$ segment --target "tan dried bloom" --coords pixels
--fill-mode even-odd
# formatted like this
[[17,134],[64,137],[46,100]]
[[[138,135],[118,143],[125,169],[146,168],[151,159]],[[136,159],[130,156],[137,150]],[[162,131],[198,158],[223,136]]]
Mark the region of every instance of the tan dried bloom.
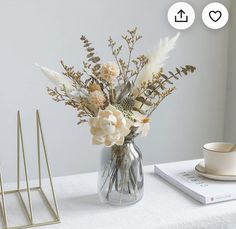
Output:
[[108,62],[108,63],[102,65],[100,72],[100,74],[101,78],[105,80],[110,83],[112,83],[119,74],[119,68],[116,64],[112,62]]
[[91,92],[89,97],[89,101],[91,104],[97,108],[99,108],[103,106],[106,100],[104,94],[103,95],[102,91],[100,91],[96,90],[96,91]]
[[99,84],[95,83],[91,83],[88,88],[89,91],[92,92],[97,91],[101,91],[101,88]]

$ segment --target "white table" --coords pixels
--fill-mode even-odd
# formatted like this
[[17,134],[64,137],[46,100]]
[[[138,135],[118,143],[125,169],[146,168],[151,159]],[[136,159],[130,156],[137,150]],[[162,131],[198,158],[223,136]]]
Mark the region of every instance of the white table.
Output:
[[145,193],[143,199],[135,205],[124,207],[118,207],[101,204],[99,201],[96,188],[97,173],[84,174],[55,178],[54,180],[62,224],[43,227],[48,229],[52,228],[59,229],[149,229],[170,228],[179,228],[177,229],[187,228],[226,229],[236,229],[236,201],[232,201],[209,205],[202,205],[185,194],[175,188],[153,173],[153,166],[147,166],[145,169]]

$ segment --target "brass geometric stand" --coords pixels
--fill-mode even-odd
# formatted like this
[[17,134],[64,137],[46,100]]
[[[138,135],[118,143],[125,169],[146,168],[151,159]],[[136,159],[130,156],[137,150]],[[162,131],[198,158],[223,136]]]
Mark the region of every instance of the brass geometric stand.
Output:
[[[22,128],[20,113],[18,110],[17,117],[17,180],[16,189],[4,191],[2,173],[0,169],[0,205],[2,218],[3,228],[10,229],[19,229],[35,227],[48,225],[53,224],[60,223],[60,219],[52,178],[48,159],[43,134],[39,112],[37,109],[36,114],[37,142],[37,153],[38,181],[38,185],[31,187],[30,184],[27,167]],[[6,195],[10,195],[13,194],[17,196],[21,207],[22,211],[26,217],[27,223],[23,225],[10,226],[8,220],[10,217],[7,212],[6,201]],[[32,192],[38,192],[40,195],[44,205],[46,206],[50,214],[52,219],[48,221],[44,222],[35,222],[33,211],[32,200],[31,196]],[[52,199],[53,204],[51,204],[43,189],[42,184],[42,155],[45,161],[51,189],[53,200]],[[25,179],[26,188],[21,188],[21,158],[22,156]],[[26,193],[26,201],[23,197],[23,193]],[[43,152],[42,154],[40,149],[41,149],[40,144],[42,144]]]

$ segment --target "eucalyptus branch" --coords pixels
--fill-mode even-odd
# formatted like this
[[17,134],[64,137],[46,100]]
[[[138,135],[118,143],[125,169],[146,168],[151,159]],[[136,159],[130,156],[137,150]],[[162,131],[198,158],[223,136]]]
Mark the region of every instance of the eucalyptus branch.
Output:
[[175,74],[170,71],[168,72],[172,75],[169,77],[168,78],[165,74],[161,74],[161,75],[164,79],[161,83],[154,88],[154,90],[158,89],[159,88],[167,82],[167,83],[172,84],[173,84],[170,80],[170,79],[174,79],[173,78],[177,80],[180,78],[178,77],[182,77],[181,73],[185,74],[183,75],[188,75],[189,72],[193,73],[196,69],[195,67],[190,65],[186,65],[185,67],[181,67],[181,70],[178,69],[180,68],[176,68],[176,72],[177,71]]
[[[190,65],[186,65],[185,67],[181,67],[181,70],[178,69],[180,68],[176,68],[176,72],[177,71],[174,75],[174,73],[169,71],[169,73],[172,75],[168,77],[164,74],[161,74],[163,81],[155,81],[155,80],[152,82],[151,83],[154,87],[151,89],[151,92],[149,92],[150,95],[155,91],[161,87],[162,88],[164,88],[164,85],[166,82],[170,84],[173,84],[170,80],[174,78],[174,79],[178,80],[180,76],[181,77],[182,77],[181,73],[184,73],[182,74],[186,75],[190,72],[193,73],[196,69],[195,67]],[[151,85],[148,85],[142,89],[138,94],[138,96],[142,95],[143,94],[148,90],[149,90]],[[156,88],[154,85],[157,83],[157,84]]]

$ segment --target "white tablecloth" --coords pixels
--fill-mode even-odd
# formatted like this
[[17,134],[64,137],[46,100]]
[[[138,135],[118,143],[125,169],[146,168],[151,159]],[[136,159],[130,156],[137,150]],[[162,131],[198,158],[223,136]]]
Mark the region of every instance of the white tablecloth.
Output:
[[208,205],[202,205],[166,182],[153,173],[153,166],[147,166],[145,169],[145,193],[143,199],[135,205],[124,207],[118,207],[101,204],[99,201],[96,188],[97,173],[82,174],[72,176],[55,178],[54,181],[62,223],[60,224],[45,227],[43,228],[68,229],[148,229],[171,228],[193,228],[219,229],[217,228],[236,229],[236,201],[232,201]]

